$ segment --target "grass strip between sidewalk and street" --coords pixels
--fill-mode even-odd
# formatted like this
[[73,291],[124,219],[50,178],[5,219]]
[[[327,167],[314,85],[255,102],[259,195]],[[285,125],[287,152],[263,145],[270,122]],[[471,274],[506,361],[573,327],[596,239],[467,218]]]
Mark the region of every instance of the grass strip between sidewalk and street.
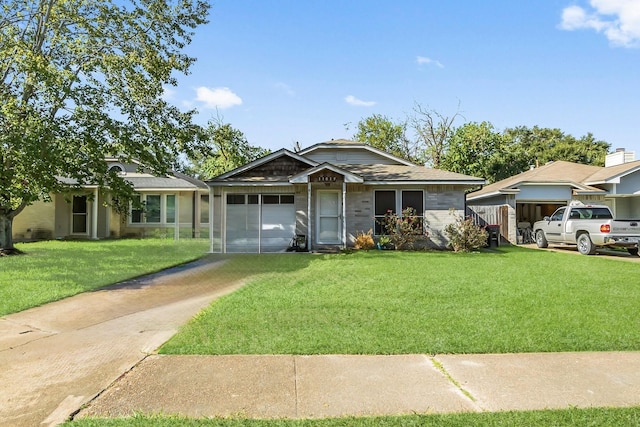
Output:
[[530,411],[482,413],[465,413],[376,417],[282,420],[218,419],[192,419],[176,416],[146,416],[140,415],[128,418],[112,419],[83,419],[63,424],[68,427],[180,427],[341,427],[345,426],[362,427],[384,426],[421,427],[448,427],[471,426],[503,427],[510,426],[530,427],[545,426],[565,427],[582,426],[640,426],[640,406],[630,408],[592,408],[584,409],[572,408],[564,410]]

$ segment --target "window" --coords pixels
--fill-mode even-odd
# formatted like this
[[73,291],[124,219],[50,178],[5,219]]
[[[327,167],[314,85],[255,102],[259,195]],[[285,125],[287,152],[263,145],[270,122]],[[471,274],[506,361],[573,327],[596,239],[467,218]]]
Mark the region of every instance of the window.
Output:
[[279,204],[280,200],[279,196],[277,195],[264,195],[263,198],[263,204]]
[[246,202],[246,195],[242,194],[227,194],[227,204],[245,204]]
[[143,207],[140,205],[142,202],[141,196],[137,195],[133,197],[131,212],[131,223],[143,223]]
[[174,224],[176,221],[176,209],[177,197],[173,194],[159,195],[161,194],[148,194],[144,195],[136,195],[132,202],[130,212],[130,224]]
[[209,223],[209,195],[201,195],[200,198],[200,222],[201,224],[205,224]]
[[380,235],[385,234],[384,227],[384,216],[388,211],[395,212],[396,210],[396,190],[385,190],[383,191],[375,191],[375,202],[374,200],[375,208],[374,213],[375,223],[374,227],[375,235]]
[[374,192],[374,216],[375,220],[374,229],[376,235],[385,234],[384,225],[384,219],[386,212],[400,213],[408,207],[415,209],[416,214],[413,218],[417,221],[424,223],[424,194],[422,190],[378,190]]
[[415,211],[415,215],[411,218],[412,222],[418,224],[418,225],[415,229],[417,233],[422,234],[423,231],[424,219],[423,192],[419,191],[409,190],[411,191],[402,191],[402,211],[408,208],[413,208]]
[[563,216],[566,208],[561,208],[557,210],[556,211],[552,216],[551,215],[550,221],[562,221]]
[[174,195],[166,195],[166,222],[169,223],[175,223],[176,221],[176,196]]
[[146,204],[145,217],[147,223],[161,223],[161,195],[146,195]]
[[[242,204],[257,205],[259,200],[259,194],[233,194],[231,193],[226,195],[227,204]],[[263,205],[294,204],[294,195],[282,194],[284,195],[261,195]],[[208,202],[208,195],[207,200]]]

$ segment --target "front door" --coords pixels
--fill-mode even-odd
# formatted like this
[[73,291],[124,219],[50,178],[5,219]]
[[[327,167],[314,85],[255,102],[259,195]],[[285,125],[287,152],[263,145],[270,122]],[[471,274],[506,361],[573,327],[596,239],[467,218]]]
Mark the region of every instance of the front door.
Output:
[[318,191],[317,196],[317,213],[316,218],[317,244],[342,244],[342,212],[341,193],[338,191]]
[[72,202],[72,234],[77,234],[86,235],[88,230],[88,217],[87,200],[87,196],[83,195],[79,196],[74,194]]

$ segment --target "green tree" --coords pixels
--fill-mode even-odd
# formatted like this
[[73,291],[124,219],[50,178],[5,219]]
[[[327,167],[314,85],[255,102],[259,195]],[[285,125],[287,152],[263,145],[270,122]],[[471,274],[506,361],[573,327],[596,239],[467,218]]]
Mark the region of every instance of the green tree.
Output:
[[489,182],[495,182],[521,172],[528,164],[525,159],[519,159],[516,153],[509,149],[503,135],[494,129],[493,125],[487,121],[480,123],[467,123],[455,129],[449,141],[448,148],[441,158],[440,167],[443,169],[473,176],[485,178]]
[[108,173],[104,155],[119,155],[123,162],[136,157],[147,167],[157,172],[164,172],[180,151],[188,151],[195,134],[191,119],[194,112],[182,112],[162,99],[164,85],[176,85],[174,72],[187,73],[194,59],[182,53],[182,49],[191,41],[194,29],[206,22],[209,6],[203,0],[41,0],[37,1],[5,0],[2,4],[0,50],[0,252],[14,251],[11,233],[13,220],[24,208],[38,199],[66,189],[57,178],[61,176],[75,180],[77,185],[94,184],[115,194],[131,194],[131,188],[116,173]]
[[199,149],[193,151],[189,157],[190,164],[186,167],[186,171],[202,179],[206,179],[215,177],[271,153],[270,150],[250,145],[245,136],[240,130],[233,128],[229,123],[224,123],[222,118],[219,116],[209,121],[204,131],[205,137]]
[[556,128],[541,128],[537,126],[530,128],[520,126],[518,127],[505,129],[503,133],[509,145],[509,149],[516,154],[528,165],[544,164],[551,161],[561,160],[599,166],[603,166],[605,158],[610,148],[610,144],[595,139],[591,133],[579,138],[568,135]]
[[422,163],[421,151],[417,144],[411,142],[406,135],[406,122],[397,123],[386,116],[378,114],[374,114],[361,120],[357,125],[357,133],[352,137],[356,140],[410,161],[416,163]]

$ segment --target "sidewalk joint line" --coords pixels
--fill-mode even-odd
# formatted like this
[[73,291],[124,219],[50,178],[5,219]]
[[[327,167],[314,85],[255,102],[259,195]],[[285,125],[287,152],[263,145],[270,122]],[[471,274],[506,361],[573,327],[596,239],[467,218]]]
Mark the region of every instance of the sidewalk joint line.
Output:
[[120,381],[143,362],[152,354],[143,352],[143,357],[119,375],[116,379],[112,381],[100,390],[74,411],[68,415],[66,421],[74,421],[76,416],[83,410],[89,407],[95,401],[107,391]]
[[435,359],[436,355],[431,355],[430,358],[432,363],[436,369],[444,375],[446,379],[450,382],[465,396],[469,399],[475,404],[477,400],[468,390],[464,389],[460,383],[452,377],[452,376],[438,360]]
[[298,405],[299,404],[298,393],[298,387],[297,360],[297,356],[293,355],[294,380],[294,386],[295,406],[295,410],[296,418],[300,418]]

